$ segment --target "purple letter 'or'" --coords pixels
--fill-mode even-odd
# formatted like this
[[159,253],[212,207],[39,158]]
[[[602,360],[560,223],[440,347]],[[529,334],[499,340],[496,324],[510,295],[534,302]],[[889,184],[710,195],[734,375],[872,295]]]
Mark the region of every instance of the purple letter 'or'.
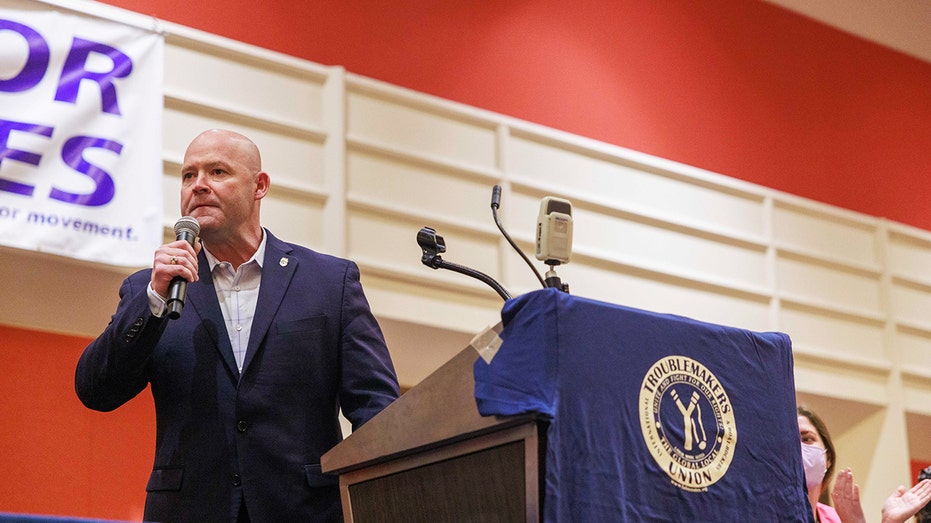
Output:
[[[57,91],[55,97],[56,101],[75,103],[77,99],[79,87],[82,80],[86,79],[97,83],[100,87],[102,110],[110,114],[121,115],[118,105],[116,89],[112,79],[126,77],[132,72],[133,66],[131,58],[120,51],[107,45],[75,37],[70,51],[66,59]],[[110,71],[100,73],[88,71],[86,65],[89,55],[95,52],[106,56],[113,62],[113,67]]]

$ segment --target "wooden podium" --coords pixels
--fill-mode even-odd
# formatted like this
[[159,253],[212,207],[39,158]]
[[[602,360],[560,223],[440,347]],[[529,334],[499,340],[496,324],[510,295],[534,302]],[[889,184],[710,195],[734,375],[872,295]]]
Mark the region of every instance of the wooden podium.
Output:
[[321,458],[324,471],[338,473],[346,522],[583,521],[776,521],[802,523],[811,521],[798,436],[790,337],[783,333],[750,331],[571,296],[555,289],[543,289],[507,301],[502,309],[500,336],[487,346],[480,335],[472,345],[495,355],[487,362],[471,345]]
[[480,416],[475,403],[473,367],[479,352],[469,346],[320,458],[323,472],[338,473],[345,521],[357,523],[380,522],[508,522],[541,520],[547,420],[539,414],[504,417]]

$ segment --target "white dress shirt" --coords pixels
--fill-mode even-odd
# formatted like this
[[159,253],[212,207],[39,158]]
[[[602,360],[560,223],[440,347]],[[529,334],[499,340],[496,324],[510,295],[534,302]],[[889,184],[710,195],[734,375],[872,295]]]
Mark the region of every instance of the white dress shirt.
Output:
[[[204,246],[204,251],[209,264],[216,293],[238,368],[241,373],[247,349],[260,288],[262,268],[267,237],[263,228],[263,235],[259,247],[250,259],[241,265],[234,271],[230,262],[220,261]],[[153,290],[150,283],[148,290],[150,309],[154,315],[160,317],[164,315],[167,309],[166,301]]]

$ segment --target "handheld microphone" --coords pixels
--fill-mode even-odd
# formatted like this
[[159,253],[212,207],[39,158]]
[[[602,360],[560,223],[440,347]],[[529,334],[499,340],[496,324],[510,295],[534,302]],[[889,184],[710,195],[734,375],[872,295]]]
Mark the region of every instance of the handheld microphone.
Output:
[[[186,293],[187,280],[179,276],[175,276],[170,283],[167,303],[169,319],[175,319],[179,318],[183,307]],[[200,227],[198,222],[193,217],[187,216],[183,216],[174,224],[174,229],[176,236],[176,240],[182,240],[187,241],[193,247],[200,231]]]

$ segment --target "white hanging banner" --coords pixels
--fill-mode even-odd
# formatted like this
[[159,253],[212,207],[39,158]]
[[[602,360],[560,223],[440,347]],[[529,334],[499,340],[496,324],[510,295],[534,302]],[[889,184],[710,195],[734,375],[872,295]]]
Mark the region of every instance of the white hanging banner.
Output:
[[34,2],[0,0],[0,244],[122,266],[150,266],[152,253],[162,241],[163,210],[161,144],[164,37],[159,33]]

